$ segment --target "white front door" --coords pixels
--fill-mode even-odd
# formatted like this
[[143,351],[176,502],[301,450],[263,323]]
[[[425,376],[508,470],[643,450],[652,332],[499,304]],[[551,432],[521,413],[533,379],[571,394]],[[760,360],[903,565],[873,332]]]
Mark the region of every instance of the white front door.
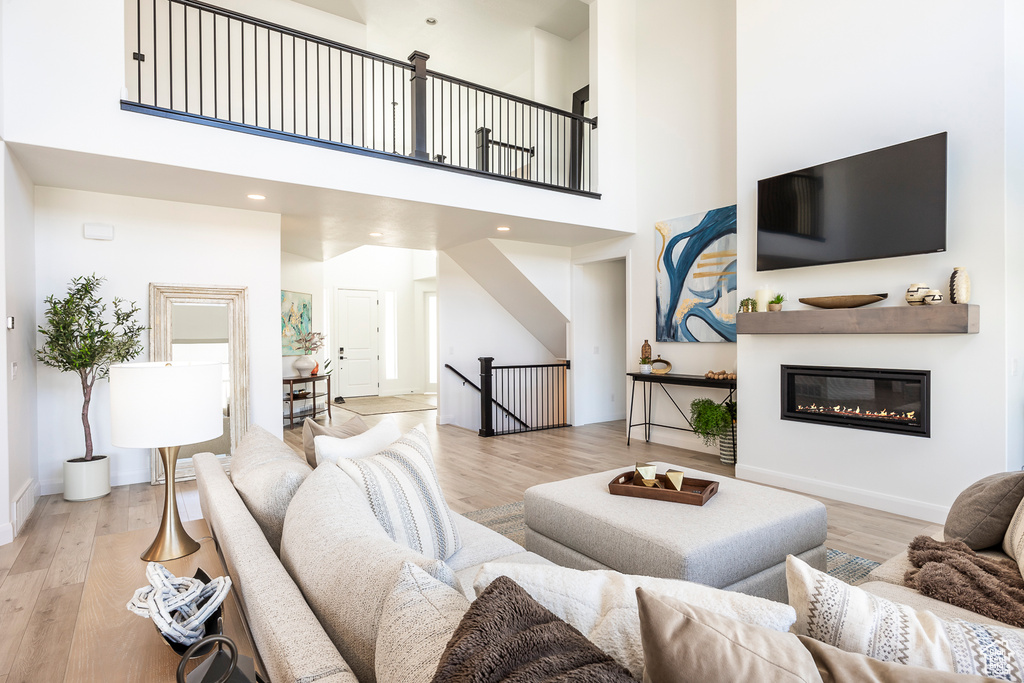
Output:
[[338,289],[336,293],[336,345],[334,350],[338,370],[334,377],[336,384],[333,393],[337,396],[350,397],[379,395],[379,347],[378,308],[379,300],[378,291]]

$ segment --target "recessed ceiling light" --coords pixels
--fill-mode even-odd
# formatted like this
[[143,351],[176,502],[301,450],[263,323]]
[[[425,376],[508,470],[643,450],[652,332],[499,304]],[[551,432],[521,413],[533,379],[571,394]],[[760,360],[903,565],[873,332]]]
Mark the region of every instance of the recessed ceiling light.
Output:
[[382,233],[378,232],[373,232],[369,233],[369,236],[374,237],[381,237],[382,235]]
[[257,200],[263,200],[267,198],[263,195],[259,194],[249,194],[246,196],[250,199]]
[[424,21],[429,25],[433,26],[438,23],[437,19],[433,17],[429,17]]
[[499,231],[505,232],[510,231],[510,227],[505,226],[501,226],[496,229]]

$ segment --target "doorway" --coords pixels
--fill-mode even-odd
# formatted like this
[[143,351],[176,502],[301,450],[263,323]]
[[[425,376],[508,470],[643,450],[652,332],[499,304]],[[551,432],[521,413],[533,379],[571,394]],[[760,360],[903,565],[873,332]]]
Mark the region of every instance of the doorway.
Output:
[[573,359],[574,405],[573,424],[577,426],[592,423],[626,419],[626,401],[627,271],[625,258],[620,258],[573,266]]
[[380,364],[379,293],[375,290],[355,290],[338,288],[335,299],[334,332],[335,347],[332,351],[336,360],[338,370],[334,377],[336,381],[331,392],[337,397],[378,396],[380,391]]

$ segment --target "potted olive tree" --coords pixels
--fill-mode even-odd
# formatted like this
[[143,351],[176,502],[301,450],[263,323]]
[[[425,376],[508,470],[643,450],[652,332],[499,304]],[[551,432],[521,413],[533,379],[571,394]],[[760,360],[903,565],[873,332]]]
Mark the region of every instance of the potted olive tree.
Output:
[[734,464],[736,449],[735,439],[736,405],[734,401],[719,403],[707,398],[700,398],[692,401],[690,407],[690,420],[692,428],[695,434],[700,437],[706,446],[710,447],[718,443],[721,463]]
[[106,378],[110,365],[129,361],[142,352],[141,335],[146,328],[134,318],[141,311],[134,303],[114,297],[112,316],[106,316],[107,306],[96,294],[105,279],[92,275],[72,279],[65,297],[61,298],[51,295],[46,298],[45,324],[37,329],[44,338],[43,347],[37,351],[37,359],[43,364],[65,372],[75,372],[79,377],[83,394],[82,421],[85,440],[85,455],[64,461],[64,498],[69,501],[88,500],[104,496],[110,491],[109,458],[104,455],[94,455],[89,413],[94,385],[97,379]]

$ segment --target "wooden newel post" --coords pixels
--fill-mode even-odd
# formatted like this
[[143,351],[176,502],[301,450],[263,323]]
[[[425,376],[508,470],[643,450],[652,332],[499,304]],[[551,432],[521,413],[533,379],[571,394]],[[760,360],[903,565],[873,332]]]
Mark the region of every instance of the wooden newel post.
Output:
[[411,94],[412,134],[413,157],[421,159],[429,159],[427,148],[427,76],[426,65],[429,55],[415,50],[408,58],[413,67]]
[[493,423],[492,400],[492,371],[493,357],[480,357],[480,383],[481,417],[479,435],[483,437],[489,437],[494,435]]

